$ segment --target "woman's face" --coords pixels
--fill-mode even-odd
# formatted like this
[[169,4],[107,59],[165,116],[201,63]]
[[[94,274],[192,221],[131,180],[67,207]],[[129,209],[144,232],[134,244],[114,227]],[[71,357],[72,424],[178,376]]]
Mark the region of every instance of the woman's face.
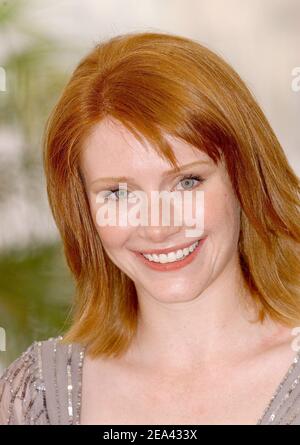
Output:
[[[152,147],[141,145],[127,129],[119,122],[106,119],[97,125],[85,143],[81,158],[81,167],[94,223],[106,252],[112,261],[134,281],[138,295],[148,295],[162,302],[171,302],[188,301],[194,299],[220,277],[224,270],[236,266],[237,249],[240,227],[240,207],[234,193],[224,164],[215,165],[209,156],[181,140],[167,136],[180,167],[197,162],[193,166],[169,176],[165,172],[173,169],[169,162],[162,159]],[[187,230],[192,226],[174,224],[172,216],[170,225],[162,225],[161,212],[159,207],[159,224],[153,225],[148,219],[148,225],[99,225],[96,216],[101,206],[106,205],[96,201],[97,196],[108,199],[106,202],[117,204],[116,199],[124,203],[135,190],[143,191],[150,201],[151,191],[176,191],[182,194],[186,190],[192,191],[194,198],[197,190],[203,192],[204,199],[203,216],[204,227],[203,233],[197,236],[187,236]],[[147,260],[140,252],[156,251],[169,247],[175,253],[170,256],[171,263],[162,263],[156,261],[165,261],[166,257],[161,257],[155,254]],[[195,251],[191,253],[186,249],[175,255],[181,246],[189,246],[201,238],[202,240]],[[119,188],[119,182],[127,183],[127,192],[110,192]],[[129,179],[113,181],[101,179],[107,177],[125,177]],[[192,200],[192,210],[194,216],[196,200]],[[189,178],[201,177],[203,181]],[[128,209],[134,205],[129,203]]]

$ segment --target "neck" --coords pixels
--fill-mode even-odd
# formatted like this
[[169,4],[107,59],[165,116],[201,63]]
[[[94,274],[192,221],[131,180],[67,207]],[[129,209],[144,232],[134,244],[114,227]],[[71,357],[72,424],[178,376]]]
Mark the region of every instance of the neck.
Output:
[[267,325],[254,322],[257,315],[251,296],[244,285],[238,262],[233,267],[228,266],[214,282],[193,299],[188,301],[172,303],[158,301],[150,295],[145,293],[138,293],[139,301],[139,321],[136,335],[129,351],[130,357],[139,363],[149,367],[162,370],[167,369],[185,370],[218,362],[231,362],[241,360],[242,356],[246,357],[276,333],[276,325],[268,321]]

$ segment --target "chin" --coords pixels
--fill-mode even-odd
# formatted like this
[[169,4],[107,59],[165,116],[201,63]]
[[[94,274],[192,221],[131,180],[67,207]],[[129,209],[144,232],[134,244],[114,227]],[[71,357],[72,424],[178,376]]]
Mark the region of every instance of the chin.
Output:
[[200,291],[193,293],[192,294],[190,287],[187,287],[187,288],[180,291],[173,291],[169,289],[166,290],[166,292],[158,291],[154,293],[153,287],[149,293],[149,294],[153,296],[154,299],[163,303],[163,302],[168,303],[172,303],[187,302],[192,301],[202,292]]

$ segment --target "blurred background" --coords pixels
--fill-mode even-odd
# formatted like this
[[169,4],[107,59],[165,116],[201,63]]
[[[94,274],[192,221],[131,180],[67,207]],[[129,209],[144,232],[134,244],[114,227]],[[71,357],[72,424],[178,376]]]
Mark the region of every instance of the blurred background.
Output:
[[41,340],[62,334],[67,329],[74,286],[63,255],[62,245],[48,206],[42,163],[42,138],[45,122],[63,87],[80,59],[97,43],[118,34],[135,31],[169,32],[195,39],[226,59],[246,82],[269,120],[295,172],[300,176],[300,88],[292,88],[293,70],[300,66],[300,0],[84,0],[8,0],[0,1],[0,269],[0,367],[0,372],[35,340]]

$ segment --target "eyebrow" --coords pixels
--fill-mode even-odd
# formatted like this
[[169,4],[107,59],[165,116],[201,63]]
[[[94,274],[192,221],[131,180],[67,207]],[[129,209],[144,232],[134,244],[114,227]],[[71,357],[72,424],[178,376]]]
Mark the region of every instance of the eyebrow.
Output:
[[[187,164],[178,168],[174,168],[170,170],[163,172],[163,176],[168,177],[175,174],[188,169],[194,166],[202,164],[209,164],[211,160],[201,160],[199,161],[195,161]],[[120,176],[118,177],[102,177],[95,180],[91,182],[91,186],[97,183],[108,182],[122,182],[135,181],[135,179],[131,177]]]

